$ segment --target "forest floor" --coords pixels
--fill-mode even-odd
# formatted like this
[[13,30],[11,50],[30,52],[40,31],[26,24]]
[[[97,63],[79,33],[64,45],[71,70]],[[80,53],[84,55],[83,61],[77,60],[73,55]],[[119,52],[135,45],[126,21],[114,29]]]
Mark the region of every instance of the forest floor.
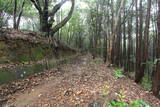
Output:
[[90,55],[86,55],[80,57],[77,59],[70,62],[66,64],[61,65],[49,71],[46,71],[29,77],[23,80],[20,80],[0,87],[0,100],[5,102],[4,107],[93,107],[93,105],[99,105],[95,107],[106,107],[106,104],[103,103],[106,102],[117,99],[118,97],[117,95],[123,92],[124,96],[124,102],[130,102],[134,100],[143,100],[150,104],[154,107],[160,107],[160,100],[153,96],[151,92],[145,90],[134,82],[126,77],[117,79],[114,75],[112,71],[115,68],[107,67],[107,64],[103,64],[100,60],[93,60]]

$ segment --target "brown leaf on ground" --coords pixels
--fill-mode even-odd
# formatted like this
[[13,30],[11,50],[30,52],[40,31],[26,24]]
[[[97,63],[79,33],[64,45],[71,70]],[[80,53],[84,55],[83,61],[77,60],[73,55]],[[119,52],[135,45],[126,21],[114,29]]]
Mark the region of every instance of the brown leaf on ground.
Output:
[[107,67],[107,64],[99,63],[99,64],[92,60],[90,55],[85,55],[67,64],[62,65],[52,70],[41,73],[36,74],[27,78],[23,80],[17,81],[7,85],[0,87],[0,97],[1,101],[6,102],[7,100],[6,106],[26,107],[84,107],[90,107],[96,104],[99,107],[103,107],[107,106],[105,102],[118,99],[118,95],[122,93],[125,94],[124,101],[129,102],[140,99],[140,100],[144,100],[150,104],[154,107],[159,107],[160,103],[160,100],[155,97],[148,91],[144,90],[141,86],[137,85],[134,81],[130,80],[127,78],[116,79],[111,71],[114,69]]

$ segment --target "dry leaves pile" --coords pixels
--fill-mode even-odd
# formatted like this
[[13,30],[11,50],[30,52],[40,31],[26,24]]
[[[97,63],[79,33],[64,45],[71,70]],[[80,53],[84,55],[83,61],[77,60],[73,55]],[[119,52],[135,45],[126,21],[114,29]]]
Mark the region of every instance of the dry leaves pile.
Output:
[[108,106],[103,103],[112,100],[117,100],[119,95],[123,93],[124,95],[124,101],[129,102],[138,99],[144,100],[150,104],[154,107],[159,107],[160,101],[152,95],[149,91],[145,91],[144,89],[127,78],[116,79],[111,71],[112,71],[112,68],[107,68],[107,64],[99,63],[99,64],[92,60],[90,55],[86,55],[79,58],[70,63],[59,66],[58,68],[31,76],[26,79],[9,84],[0,88],[0,98],[7,103],[4,105],[20,107],[26,106],[29,107],[74,107],[90,107],[96,104],[99,107]]

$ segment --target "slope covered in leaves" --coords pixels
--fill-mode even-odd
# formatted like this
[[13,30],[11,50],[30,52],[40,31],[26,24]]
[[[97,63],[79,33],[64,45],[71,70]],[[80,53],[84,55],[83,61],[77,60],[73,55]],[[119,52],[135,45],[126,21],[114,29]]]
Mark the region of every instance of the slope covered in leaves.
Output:
[[[86,55],[79,58],[67,64],[62,65],[50,71],[47,71],[43,73],[32,76],[22,82],[17,82],[18,85],[15,87],[21,87],[20,90],[7,95],[9,99],[5,105],[11,106],[22,107],[26,106],[29,107],[85,107],[91,107],[95,105],[99,107],[107,106],[106,103],[112,100],[118,100],[120,95],[122,96],[123,100],[128,103],[135,100],[143,100],[145,101],[154,107],[158,107],[160,105],[160,101],[155,97],[153,96],[151,92],[145,90],[134,82],[135,81],[130,80],[126,77],[121,78],[117,79],[112,72],[114,68],[108,68],[106,64],[101,63],[101,61],[97,59],[93,61],[90,55]],[[14,89],[11,87],[7,87],[8,91]],[[6,90],[5,88],[1,88],[1,90]],[[4,97],[6,97],[4,91]]]
[[[53,52],[55,49],[53,48],[51,48],[48,38],[47,39],[43,33],[30,31],[20,30],[8,29],[0,28],[0,69],[3,68],[8,68],[24,64],[24,62],[28,63],[32,63],[32,64],[36,62],[41,63],[46,57],[49,59],[55,57],[55,52]],[[60,42],[56,40],[51,43],[53,44],[57,44],[56,46],[54,45],[58,54],[59,54],[59,57],[65,56],[73,54],[77,53],[76,52],[75,50]]]

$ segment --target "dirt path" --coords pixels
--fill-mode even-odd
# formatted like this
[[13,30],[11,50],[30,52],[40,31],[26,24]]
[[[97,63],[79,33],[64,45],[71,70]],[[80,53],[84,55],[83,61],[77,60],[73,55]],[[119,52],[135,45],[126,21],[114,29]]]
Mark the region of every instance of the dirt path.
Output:
[[[10,99],[4,107],[59,107],[92,107],[95,103],[97,106],[95,107],[100,107],[107,106],[103,103],[105,102],[117,99],[117,93],[123,92],[125,96],[124,101],[129,102],[138,99],[142,99],[146,101],[154,107],[160,107],[160,101],[151,94],[150,92],[146,91],[142,88],[133,82],[133,81],[126,78],[116,79],[111,71],[112,71],[112,68],[108,68],[106,64],[99,63],[101,62],[97,60],[92,60],[90,55],[86,55],[88,56],[83,56],[76,60],[70,63],[61,66],[57,68],[55,73],[55,70],[46,72],[46,73],[53,74],[47,76],[40,80],[39,79],[39,84],[30,88],[26,88],[26,90],[22,92],[17,92],[11,95],[13,99]],[[42,77],[37,76],[36,79],[40,78]],[[42,76],[45,74],[41,75]]]

